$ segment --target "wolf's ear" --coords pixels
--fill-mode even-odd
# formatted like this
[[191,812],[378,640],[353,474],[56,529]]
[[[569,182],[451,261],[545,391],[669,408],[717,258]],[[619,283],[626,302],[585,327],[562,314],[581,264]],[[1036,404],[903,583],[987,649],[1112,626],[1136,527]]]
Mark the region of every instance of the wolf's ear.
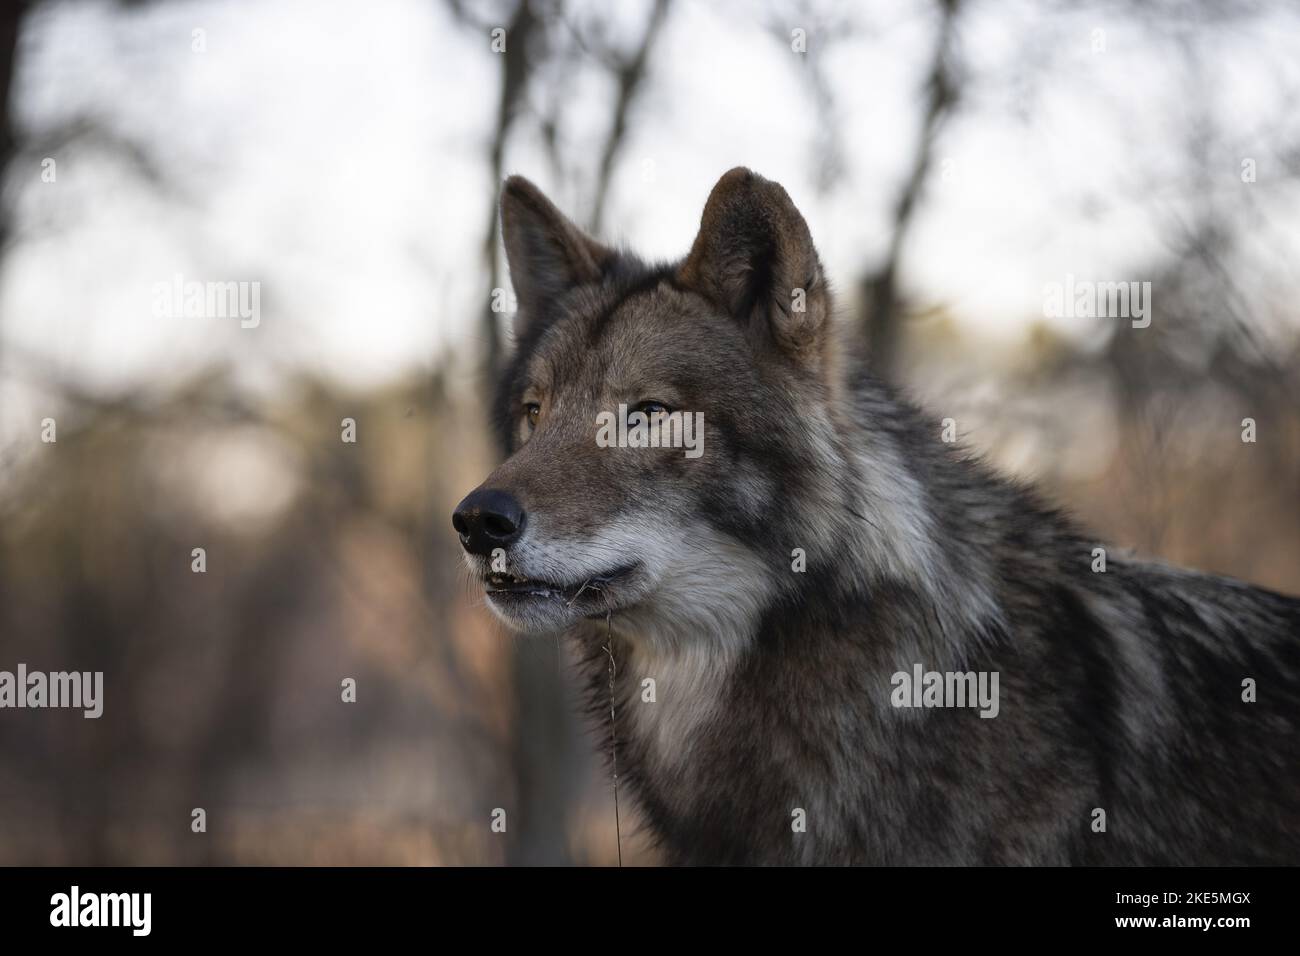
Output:
[[784,350],[798,357],[814,351],[824,341],[830,311],[829,300],[819,260],[807,224],[782,186],[739,166],[726,173],[714,187],[705,205],[699,233],[677,277],[683,284],[706,295],[760,334],[768,334]]
[[592,239],[563,215],[528,179],[512,175],[505,181],[500,202],[502,235],[512,282],[518,299],[519,311],[516,316],[516,330],[540,312],[547,301],[578,285],[598,280],[604,265],[614,253]]

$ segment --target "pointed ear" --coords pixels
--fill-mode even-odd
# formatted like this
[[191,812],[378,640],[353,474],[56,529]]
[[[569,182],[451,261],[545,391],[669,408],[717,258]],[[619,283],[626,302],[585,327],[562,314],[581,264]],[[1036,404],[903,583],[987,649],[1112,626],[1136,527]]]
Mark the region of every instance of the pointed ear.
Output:
[[820,262],[805,220],[782,187],[740,166],[727,172],[713,188],[705,206],[698,235],[678,275],[679,282],[705,295],[760,335],[769,336],[779,347],[797,357],[813,352],[825,341],[830,314],[829,297],[822,274]]
[[570,221],[528,180],[520,176],[511,176],[505,181],[500,202],[502,235],[511,277],[519,305],[516,322],[516,331],[546,308],[548,302],[576,285],[597,281],[604,266],[613,255],[612,251],[596,242]]

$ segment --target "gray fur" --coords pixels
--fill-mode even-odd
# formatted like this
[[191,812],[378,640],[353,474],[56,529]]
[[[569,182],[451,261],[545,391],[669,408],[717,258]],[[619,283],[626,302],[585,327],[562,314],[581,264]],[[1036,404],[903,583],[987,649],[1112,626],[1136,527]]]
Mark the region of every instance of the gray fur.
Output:
[[[939,425],[865,372],[844,347],[806,225],[780,186],[736,169],[714,189],[690,257],[655,268],[584,238],[530,183],[512,178],[503,195],[505,238],[515,283],[530,290],[518,325],[519,349],[501,387],[497,415],[508,457],[483,486],[510,490],[528,511],[527,529],[507,554],[511,576],[550,582],[568,594],[493,610],[521,631],[566,630],[581,651],[595,728],[609,733],[608,645],[614,656],[619,770],[670,861],[691,863],[1060,864],[1244,864],[1300,862],[1300,600],[1218,577],[1110,556],[1105,574],[1091,570],[1094,540],[1026,487],[997,475],[963,449],[943,442]],[[695,462],[670,449],[597,448],[591,424],[597,411],[648,399],[705,412],[707,454]],[[967,708],[901,709],[891,705],[891,675],[920,663],[928,670],[998,672],[1001,707],[993,720]],[[791,314],[788,297],[804,282],[811,308]],[[541,406],[535,431],[519,417],[524,401]],[[484,556],[466,555],[476,575],[490,573]],[[804,549],[807,570],[792,571],[792,549]],[[1258,701],[1242,701],[1245,678],[1256,681]],[[641,699],[644,679],[655,680],[656,701]],[[1094,832],[1094,810],[1105,810],[1105,832]],[[806,815],[806,833],[791,827],[796,809]]]

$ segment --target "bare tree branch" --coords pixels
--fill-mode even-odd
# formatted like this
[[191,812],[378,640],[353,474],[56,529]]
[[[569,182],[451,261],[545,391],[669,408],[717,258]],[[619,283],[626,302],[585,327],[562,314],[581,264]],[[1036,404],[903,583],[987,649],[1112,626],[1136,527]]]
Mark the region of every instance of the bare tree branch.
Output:
[[625,140],[629,112],[645,76],[647,63],[653,47],[667,16],[670,0],[654,0],[647,24],[637,48],[629,57],[613,57],[612,69],[615,73],[618,86],[612,123],[603,147],[596,180],[595,195],[589,222],[591,230],[597,233],[601,230],[613,167]]
[[955,62],[954,41],[962,0],[936,0],[940,18],[933,55],[927,76],[925,112],[909,174],[895,204],[893,233],[885,260],[875,272],[861,280],[861,322],[868,336],[870,364],[879,373],[888,374],[895,364],[899,334],[899,307],[896,283],[902,249],[913,223],[916,208],[932,163],[934,145],[940,128],[958,100],[957,69]]

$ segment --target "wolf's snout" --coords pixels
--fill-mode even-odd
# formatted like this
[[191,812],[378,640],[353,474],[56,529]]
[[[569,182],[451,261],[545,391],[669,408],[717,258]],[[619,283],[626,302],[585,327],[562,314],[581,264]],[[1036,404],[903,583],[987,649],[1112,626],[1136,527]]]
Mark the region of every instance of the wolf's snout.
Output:
[[472,554],[490,556],[494,549],[506,547],[518,539],[523,529],[525,514],[517,499],[506,491],[479,488],[473,491],[462,500],[453,513],[452,522],[464,548]]

